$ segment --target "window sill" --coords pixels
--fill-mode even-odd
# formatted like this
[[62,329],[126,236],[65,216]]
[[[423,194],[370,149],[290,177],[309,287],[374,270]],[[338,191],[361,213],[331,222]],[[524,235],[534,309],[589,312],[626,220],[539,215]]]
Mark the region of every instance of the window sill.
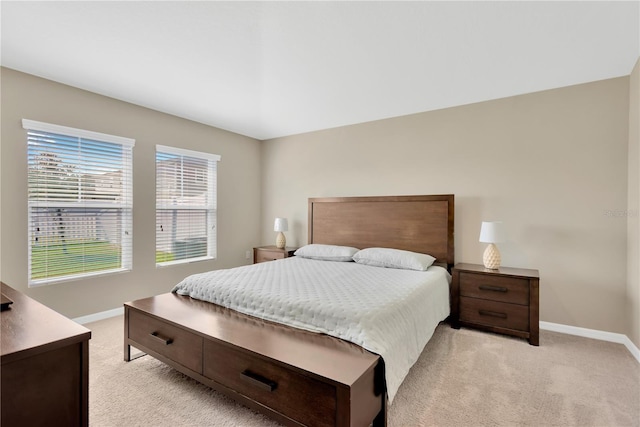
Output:
[[160,268],[167,267],[175,265],[186,264],[204,261],[212,260],[216,259],[215,257],[211,256],[206,256],[202,257],[192,258],[187,259],[170,261],[158,263],[156,263],[156,268]]

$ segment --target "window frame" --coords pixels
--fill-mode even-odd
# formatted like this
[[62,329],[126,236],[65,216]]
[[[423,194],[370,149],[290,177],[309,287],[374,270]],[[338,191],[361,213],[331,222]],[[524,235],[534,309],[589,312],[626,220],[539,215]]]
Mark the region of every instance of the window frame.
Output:
[[[103,143],[108,144],[116,144],[122,146],[122,191],[116,194],[122,200],[117,203],[84,200],[81,196],[81,192],[77,192],[77,201],[56,201],[45,197],[39,200],[32,200],[27,195],[28,277],[28,287],[38,287],[76,280],[81,280],[94,277],[131,271],[133,267],[133,150],[135,139],[47,123],[22,118],[22,126],[27,132],[27,159],[31,160],[30,147],[35,144],[36,137],[31,136],[40,132],[57,135],[71,139],[77,139],[80,147],[84,139],[89,144]],[[119,267],[78,273],[65,274],[34,279],[32,268],[33,243],[38,237],[32,226],[34,212],[38,209],[46,209],[50,207],[64,209],[108,209],[116,211],[119,218],[120,235],[119,244]],[[89,168],[90,163],[77,163],[82,167]],[[29,179],[27,185],[28,192],[33,188]],[[84,260],[78,265],[86,266],[88,262]],[[27,165],[28,174],[32,171]],[[47,245],[46,250],[52,249]]]
[[[204,152],[157,144],[155,154],[156,205],[155,209],[156,215],[155,233],[156,268],[185,264],[216,259],[217,255],[217,185],[218,163],[221,159],[220,155]],[[158,164],[158,154],[173,156],[180,159],[189,158],[207,162],[207,190],[206,205],[182,205],[164,204],[159,201],[159,182],[160,178]],[[159,221],[159,212],[168,210],[199,211],[205,211],[206,243],[206,255],[176,259],[165,261],[158,261],[158,252],[163,248],[159,246],[163,243],[175,244],[175,241],[163,239],[160,243],[159,238],[160,229],[158,225]],[[203,181],[196,170],[194,171],[193,182]],[[180,175],[181,179],[180,183],[183,187],[185,171],[181,168]],[[168,252],[173,255],[175,250]],[[177,172],[174,177],[178,177]]]

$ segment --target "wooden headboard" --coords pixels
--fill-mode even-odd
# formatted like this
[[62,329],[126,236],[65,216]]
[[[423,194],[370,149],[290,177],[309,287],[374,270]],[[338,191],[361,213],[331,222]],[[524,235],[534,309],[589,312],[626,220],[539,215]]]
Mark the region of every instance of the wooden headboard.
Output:
[[437,263],[446,264],[450,269],[454,263],[454,195],[424,195],[418,196],[350,197],[318,198],[309,198],[308,243],[343,245],[361,249],[369,247],[383,247],[400,249],[429,254],[437,259]]

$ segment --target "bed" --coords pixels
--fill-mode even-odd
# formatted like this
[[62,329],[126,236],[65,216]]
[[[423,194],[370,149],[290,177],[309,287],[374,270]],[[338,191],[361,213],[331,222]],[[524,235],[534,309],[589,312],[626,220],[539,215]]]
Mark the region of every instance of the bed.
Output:
[[[263,313],[246,312],[190,297],[193,289],[183,290],[184,295],[173,292],[125,304],[125,360],[131,360],[131,345],[151,355],[189,376],[286,425],[350,426],[385,425],[390,391],[394,394],[399,384],[391,384],[386,376],[384,350],[373,352],[354,342],[329,335],[334,331],[310,328],[307,324],[285,325]],[[453,267],[454,195],[418,196],[319,198],[309,198],[308,244],[335,245],[362,249],[376,247],[392,248],[431,255],[435,258],[433,270]],[[255,266],[277,273],[278,263],[288,267],[311,264],[304,259],[286,259]],[[340,263],[339,267],[347,270],[358,268],[354,263]],[[236,270],[254,273],[254,265]],[[389,270],[378,267],[365,267],[370,269]]]

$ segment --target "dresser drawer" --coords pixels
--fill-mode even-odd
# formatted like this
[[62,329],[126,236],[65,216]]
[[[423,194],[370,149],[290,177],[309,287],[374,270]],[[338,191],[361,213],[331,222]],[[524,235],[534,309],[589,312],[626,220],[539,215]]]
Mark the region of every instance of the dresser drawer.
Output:
[[195,334],[134,310],[130,310],[129,315],[129,328],[128,335],[130,339],[198,373],[202,373],[202,358],[203,338]]
[[334,386],[305,375],[269,360],[264,359],[247,351],[242,351],[207,339],[204,344],[204,376],[224,385],[305,425],[333,426],[336,422],[336,390]]
[[460,296],[460,320],[466,322],[478,324],[522,331],[529,331],[529,307],[527,306],[506,303]]
[[271,261],[285,258],[285,253],[281,251],[258,250],[256,253],[256,257],[255,262],[257,263]]
[[529,280],[510,277],[460,272],[460,295],[464,296],[525,305],[529,305]]

